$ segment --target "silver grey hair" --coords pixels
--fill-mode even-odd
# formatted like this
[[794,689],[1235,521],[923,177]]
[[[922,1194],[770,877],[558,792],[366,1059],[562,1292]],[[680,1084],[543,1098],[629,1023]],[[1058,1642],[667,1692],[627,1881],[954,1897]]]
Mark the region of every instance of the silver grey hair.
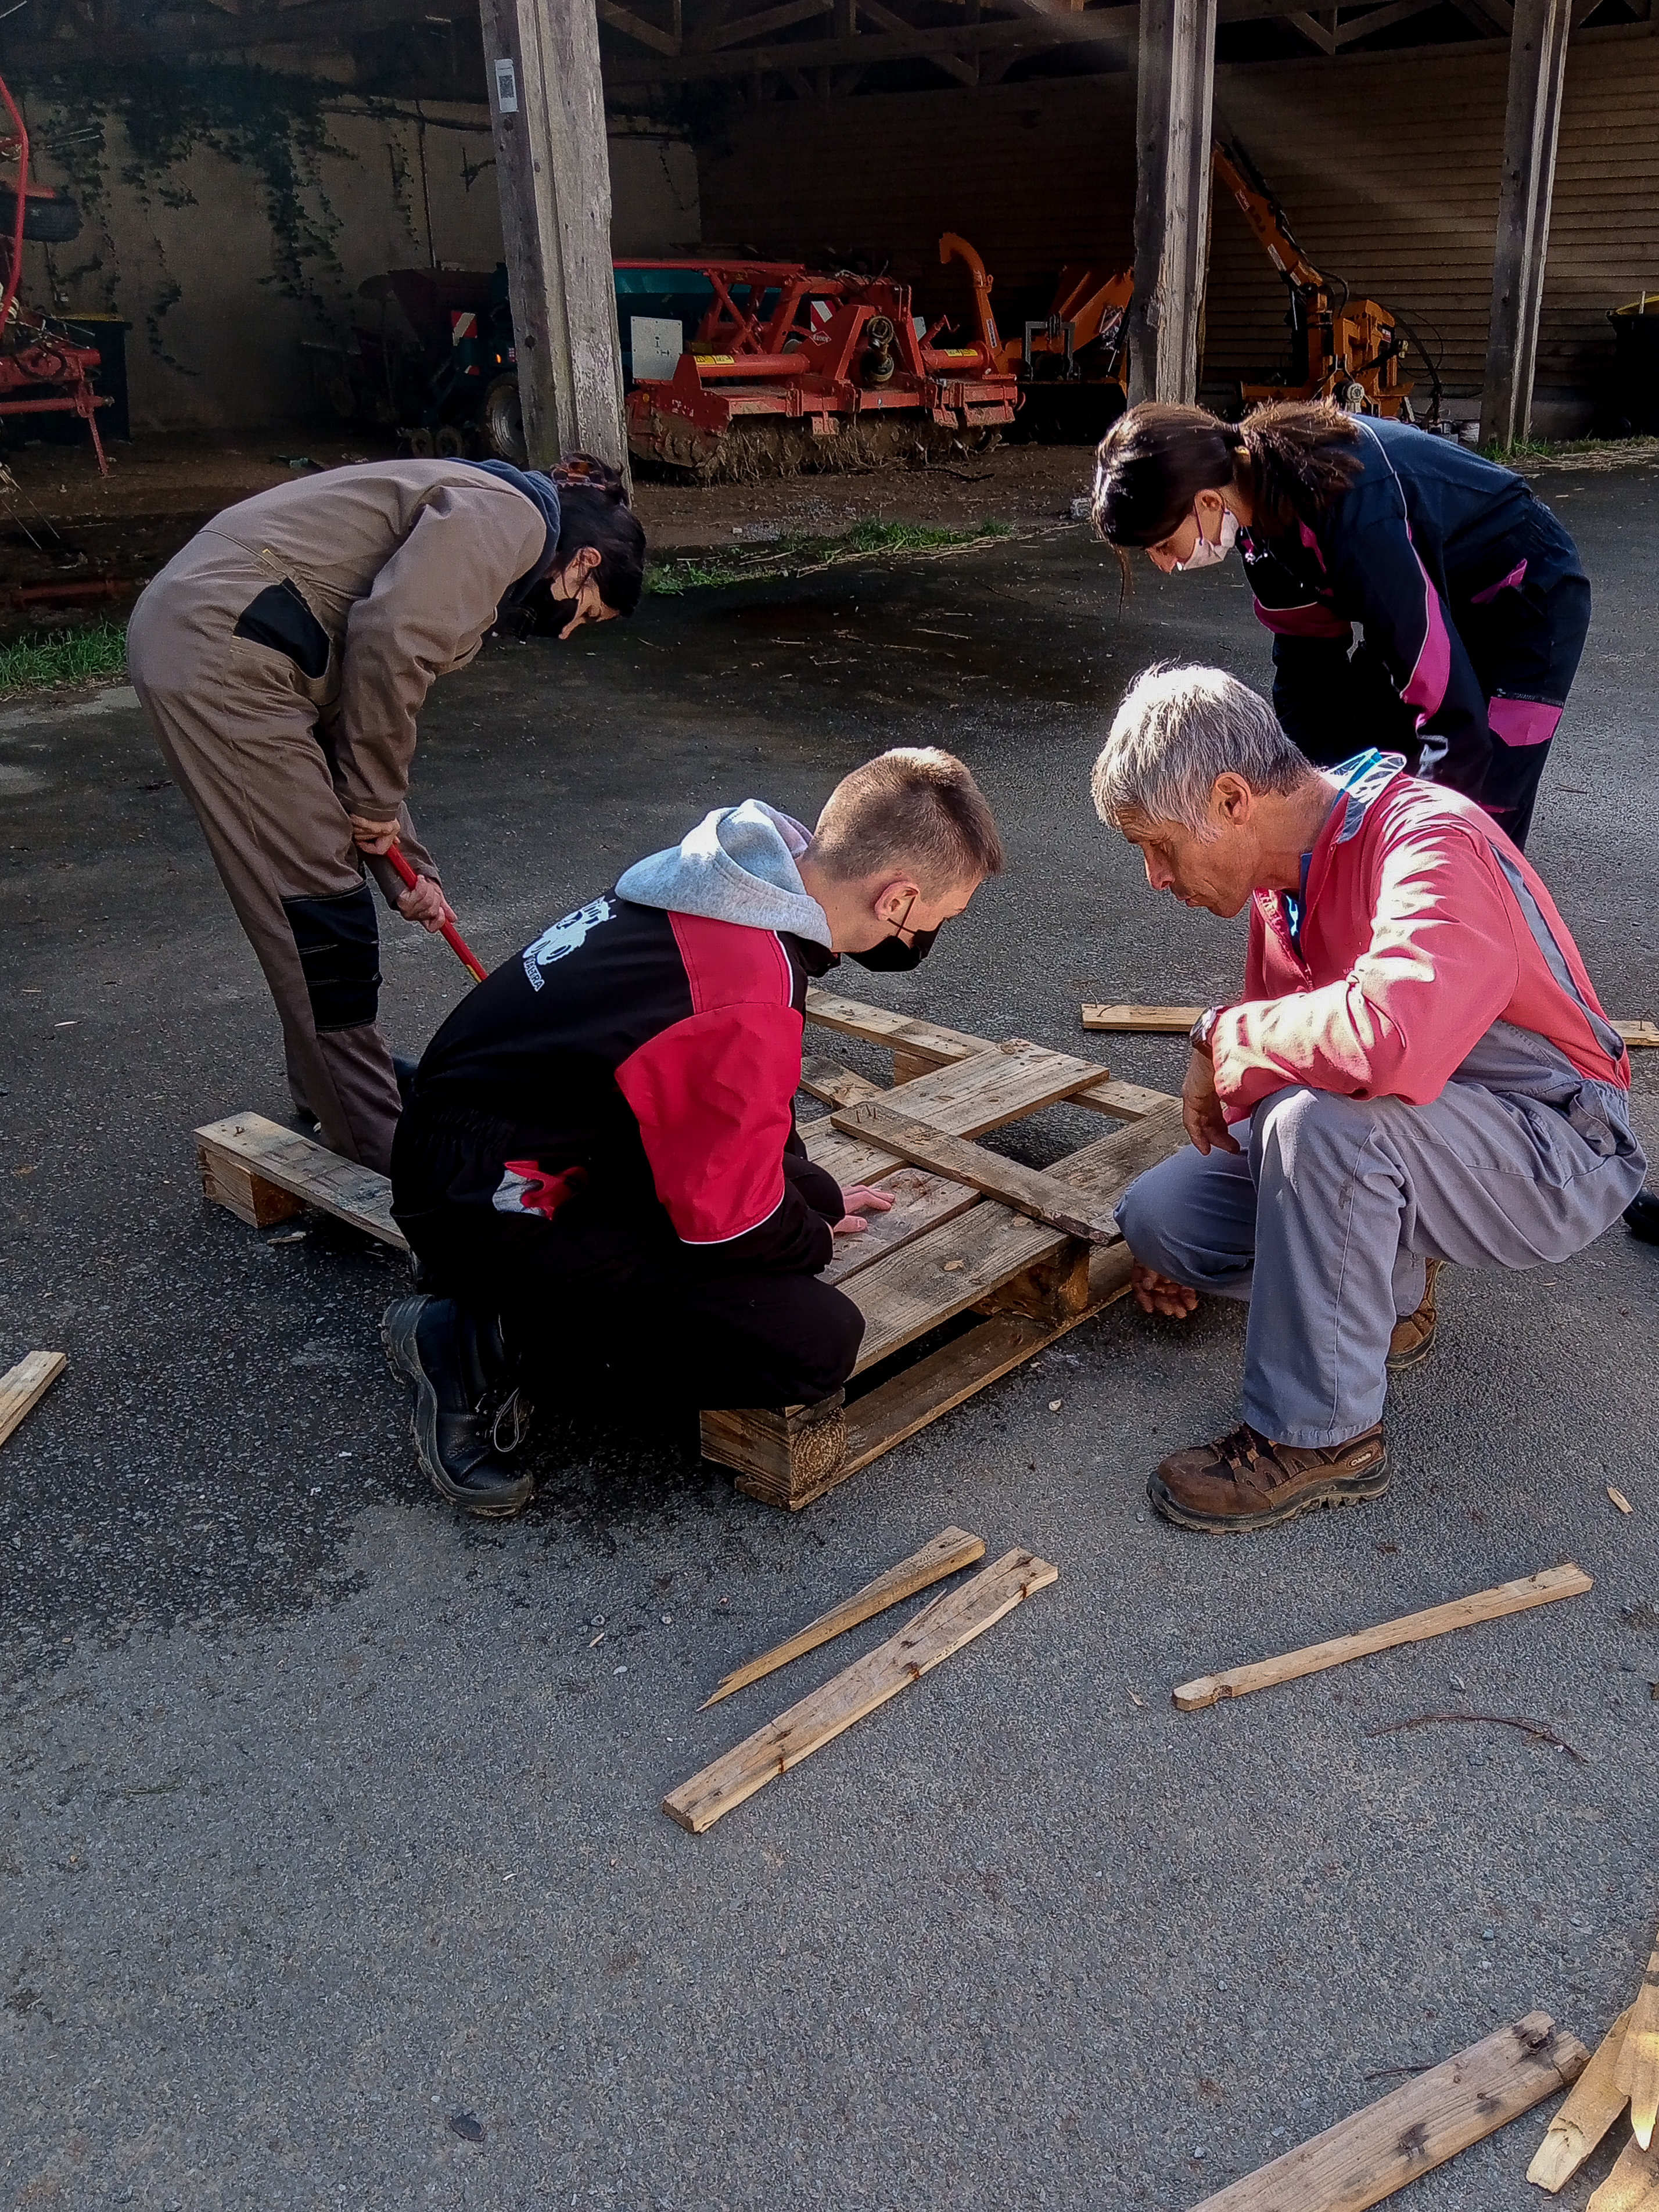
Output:
[[1102,821],[1118,827],[1125,816],[1180,824],[1204,842],[1213,841],[1209,803],[1217,777],[1229,771],[1240,776],[1257,793],[1285,793],[1317,772],[1283,732],[1267,701],[1224,672],[1211,667],[1155,663],[1137,676],[1118,711],[1091,775],[1092,800]]

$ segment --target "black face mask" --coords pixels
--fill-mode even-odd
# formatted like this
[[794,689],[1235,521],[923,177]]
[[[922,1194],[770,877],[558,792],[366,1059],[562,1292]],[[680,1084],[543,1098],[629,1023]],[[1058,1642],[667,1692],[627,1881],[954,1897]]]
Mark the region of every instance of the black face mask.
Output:
[[931,951],[939,933],[935,930],[915,933],[912,942],[907,945],[900,935],[890,936],[873,948],[848,956],[867,969],[877,972],[897,972],[915,969]]

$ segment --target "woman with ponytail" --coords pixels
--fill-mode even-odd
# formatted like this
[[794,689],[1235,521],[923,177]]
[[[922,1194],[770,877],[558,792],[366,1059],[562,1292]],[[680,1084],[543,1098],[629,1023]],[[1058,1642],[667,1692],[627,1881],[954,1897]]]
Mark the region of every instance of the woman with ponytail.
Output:
[[1519,476],[1407,423],[1348,415],[1325,402],[1263,404],[1235,427],[1196,407],[1143,404],[1120,417],[1099,447],[1092,513],[1097,530],[1118,550],[1140,546],[1164,573],[1184,573],[1219,562],[1237,541],[1262,623],[1274,634],[1274,708],[1287,734],[1316,763],[1329,766],[1372,744],[1405,752],[1420,774],[1478,800],[1519,847],[1525,843],[1541,771],[1583,651],[1590,612],[1590,589],[1571,538]]
[[[562,621],[560,635],[634,611],[643,587],[645,538],[617,471],[578,453],[547,472],[459,459],[408,459],[331,470],[264,491],[217,516],[171,561],[140,598],[128,632],[128,668],[177,784],[189,800],[278,1008],[295,1107],[337,1153],[385,1171],[401,1105],[397,1067],[378,1024],[378,926],[368,874],[404,916],[434,932],[453,916],[406,807],[418,712],[434,679],[471,661],[501,611],[544,598]],[[397,842],[421,879],[405,890],[386,854]]]

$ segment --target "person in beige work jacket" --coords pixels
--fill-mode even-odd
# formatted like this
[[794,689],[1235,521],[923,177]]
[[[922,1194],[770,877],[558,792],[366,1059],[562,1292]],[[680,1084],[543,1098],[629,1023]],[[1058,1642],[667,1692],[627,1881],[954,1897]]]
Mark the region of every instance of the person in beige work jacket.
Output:
[[[292,1096],[333,1151],[385,1172],[401,1103],[393,1057],[378,1026],[378,924],[366,866],[402,915],[434,932],[453,916],[405,805],[418,712],[434,678],[469,663],[501,611],[544,589],[569,617],[560,634],[634,611],[642,586],[645,539],[616,472],[583,455],[549,473],[502,464],[413,459],[341,468],[264,492],[222,513],[181,550],[141,595],[128,629],[128,668],[175,780],[198,814],[218,871],[269,983],[283,1024]],[[405,890],[385,854],[395,841],[422,880]]]

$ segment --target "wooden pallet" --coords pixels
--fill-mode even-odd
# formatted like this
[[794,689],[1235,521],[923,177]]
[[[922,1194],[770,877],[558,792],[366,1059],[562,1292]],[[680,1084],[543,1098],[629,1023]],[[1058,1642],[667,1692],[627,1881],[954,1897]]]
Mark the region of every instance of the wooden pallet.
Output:
[[[836,1110],[803,1132],[809,1154],[845,1185],[862,1182],[893,1190],[900,1203],[840,1249],[826,1273],[864,1313],[866,1329],[851,1391],[818,1407],[708,1412],[701,1416],[703,1455],[735,1469],[740,1492],[797,1510],[1059,1339],[1127,1289],[1130,1257],[1109,1222],[1109,1209],[1131,1181],[1184,1143],[1178,1100],[1140,1086],[1115,1083],[1098,1064],[1017,1041],[1001,1045],[813,989],[808,995],[807,1020],[891,1051],[896,1087],[888,1091],[821,1057],[805,1061],[804,1088]],[[1082,1104],[1128,1123],[1038,1173],[971,1144],[971,1139],[1060,1102]],[[984,1316],[967,1332],[859,1395],[857,1378],[967,1311]]]
[[[843,1184],[873,1183],[894,1194],[895,1207],[839,1248],[823,1279],[842,1287],[864,1314],[866,1327],[851,1392],[818,1407],[704,1412],[701,1417],[703,1455],[733,1469],[743,1492],[797,1510],[1066,1334],[1128,1288],[1129,1258],[1109,1217],[1127,1184],[1184,1142],[1177,1099],[1114,1079],[1097,1063],[1018,1041],[1000,1044],[815,990],[808,994],[808,1021],[891,1050],[896,1085],[889,1091],[826,1059],[805,1060],[803,1087],[835,1110],[804,1131],[808,1153]],[[204,1195],[258,1228],[318,1209],[401,1251],[408,1247],[391,1213],[388,1179],[251,1112],[226,1118],[195,1132]],[[988,1132],[1060,1102],[1083,1105],[1126,1124],[1040,1172],[1022,1167],[972,1143]],[[860,1394],[857,1379],[961,1315],[972,1312],[975,1325]]]
[[[1188,1034],[1205,1009],[1197,1006],[1153,1006],[1133,1004],[1084,1003],[1079,1010],[1082,1025],[1085,1030],[1135,1034]],[[1659,1024],[1647,1018],[1609,1019],[1613,1029],[1623,1037],[1629,1049],[1659,1049]]]

